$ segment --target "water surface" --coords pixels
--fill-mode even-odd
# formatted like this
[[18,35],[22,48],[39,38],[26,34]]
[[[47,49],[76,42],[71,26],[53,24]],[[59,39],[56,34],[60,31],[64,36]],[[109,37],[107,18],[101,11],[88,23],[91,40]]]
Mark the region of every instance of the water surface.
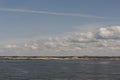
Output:
[[96,61],[90,60],[92,61],[69,60],[0,60],[0,80],[120,80],[120,61]]

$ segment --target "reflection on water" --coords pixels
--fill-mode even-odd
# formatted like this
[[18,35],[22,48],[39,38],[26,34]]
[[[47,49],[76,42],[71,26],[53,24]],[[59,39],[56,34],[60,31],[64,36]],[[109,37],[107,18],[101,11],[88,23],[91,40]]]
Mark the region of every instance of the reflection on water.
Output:
[[120,61],[88,61],[70,60],[37,60],[0,60],[0,80],[120,80]]

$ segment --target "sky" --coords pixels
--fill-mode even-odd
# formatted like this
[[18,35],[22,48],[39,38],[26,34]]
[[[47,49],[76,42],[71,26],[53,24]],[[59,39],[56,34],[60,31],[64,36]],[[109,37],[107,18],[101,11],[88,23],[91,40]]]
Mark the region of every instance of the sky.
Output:
[[120,56],[119,52],[120,50],[120,14],[120,9],[119,11],[120,5],[119,6],[120,0],[0,0],[0,55],[4,55],[7,56],[11,55],[24,56],[24,55],[31,56],[35,55],[36,56],[51,56],[55,55],[60,56],[91,56]]

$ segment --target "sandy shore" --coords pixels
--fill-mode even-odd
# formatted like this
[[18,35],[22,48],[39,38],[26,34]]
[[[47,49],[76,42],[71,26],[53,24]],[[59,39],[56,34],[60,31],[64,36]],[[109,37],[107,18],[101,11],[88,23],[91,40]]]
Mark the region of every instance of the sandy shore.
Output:
[[110,56],[0,56],[0,59],[4,59],[13,60],[120,60],[120,57]]

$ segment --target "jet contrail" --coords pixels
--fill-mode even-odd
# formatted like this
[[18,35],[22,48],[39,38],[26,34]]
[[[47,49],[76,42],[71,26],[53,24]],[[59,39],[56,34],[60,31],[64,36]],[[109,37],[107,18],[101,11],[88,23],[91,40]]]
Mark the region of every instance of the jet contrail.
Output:
[[54,12],[46,11],[42,11],[36,10],[38,11],[34,10],[21,9],[7,8],[0,8],[0,11],[13,12],[17,12],[28,13],[41,14],[47,14],[52,15],[65,16],[74,16],[78,17],[91,18],[95,18],[104,19],[105,17],[96,16],[92,15],[83,14],[77,13],[64,13]]

